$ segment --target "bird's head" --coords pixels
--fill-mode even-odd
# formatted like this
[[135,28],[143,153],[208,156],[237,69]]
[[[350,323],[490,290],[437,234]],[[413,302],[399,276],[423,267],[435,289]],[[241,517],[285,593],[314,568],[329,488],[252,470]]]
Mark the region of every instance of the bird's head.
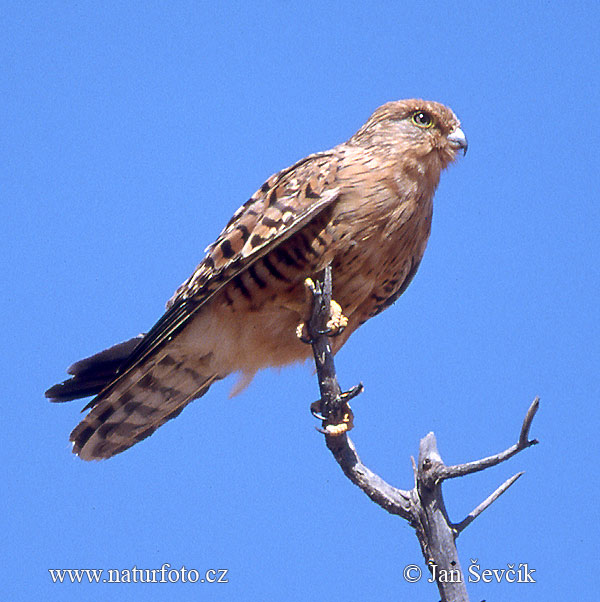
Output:
[[439,173],[450,163],[455,160],[459,151],[467,152],[467,139],[460,127],[460,122],[451,109],[437,102],[414,99],[388,102],[378,108],[354,136],[349,140],[348,144],[374,148],[389,154],[390,158],[395,157],[408,167],[420,166],[420,171],[424,169]]

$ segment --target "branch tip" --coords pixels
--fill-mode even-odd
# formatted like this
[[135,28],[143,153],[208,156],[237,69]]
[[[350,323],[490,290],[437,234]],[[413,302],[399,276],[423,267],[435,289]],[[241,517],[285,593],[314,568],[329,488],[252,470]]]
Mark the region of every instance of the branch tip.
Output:
[[536,439],[529,441],[529,434],[532,422],[539,408],[540,402],[540,398],[536,396],[529,408],[524,419],[521,430],[518,443],[518,448],[524,448],[539,443]]
[[470,524],[485,510],[516,482],[525,472],[521,471],[508,479],[502,484],[489,496],[480,504],[461,522],[452,526],[456,534],[456,537]]

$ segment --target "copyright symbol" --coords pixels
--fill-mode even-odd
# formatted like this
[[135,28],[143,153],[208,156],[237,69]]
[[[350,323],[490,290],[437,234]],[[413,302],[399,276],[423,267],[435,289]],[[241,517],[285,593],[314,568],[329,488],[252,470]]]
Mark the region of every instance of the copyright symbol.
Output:
[[419,581],[422,575],[421,569],[418,565],[412,564],[404,566],[403,573],[404,580],[410,583],[414,583]]

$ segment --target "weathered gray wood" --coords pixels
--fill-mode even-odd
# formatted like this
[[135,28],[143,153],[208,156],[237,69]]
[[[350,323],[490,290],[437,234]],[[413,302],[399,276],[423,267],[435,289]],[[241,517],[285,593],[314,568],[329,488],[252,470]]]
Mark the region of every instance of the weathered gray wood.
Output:
[[[451,466],[445,466],[438,450],[435,435],[430,433],[420,441],[418,463],[413,462],[415,484],[412,490],[398,489],[386,482],[362,463],[353,443],[346,433],[334,437],[326,428],[318,430],[324,434],[326,444],[346,476],[376,503],[390,513],[400,516],[409,522],[416,532],[427,567],[436,581],[442,602],[468,602],[468,595],[458,556],[455,541],[459,534],[517,480],[524,473],[518,473],[506,481],[459,523],[452,523],[447,514],[442,494],[443,480],[467,475],[490,467],[507,460],[519,452],[537,443],[537,439],[529,440],[529,430],[539,406],[537,397],[530,406],[523,422],[517,443],[500,453],[472,462]],[[323,425],[339,423],[346,410],[348,400],[362,391],[362,384],[343,394],[339,385],[326,326],[329,319],[332,290],[331,268],[327,267],[320,282],[306,282],[313,296],[313,311],[307,326],[317,370],[321,399],[312,406],[313,414],[323,421]]]

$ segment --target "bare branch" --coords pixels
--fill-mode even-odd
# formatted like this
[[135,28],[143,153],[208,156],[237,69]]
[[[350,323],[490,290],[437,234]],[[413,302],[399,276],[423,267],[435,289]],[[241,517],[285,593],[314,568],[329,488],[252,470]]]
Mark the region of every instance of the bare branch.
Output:
[[533,401],[528,410],[524,420],[520,434],[518,444],[521,449],[525,449],[525,448],[538,443],[537,439],[530,441],[528,440],[530,428],[533,420],[539,408],[539,397],[536,397]]
[[332,295],[332,284],[331,267],[329,266],[324,270],[323,282],[313,282],[310,278],[305,282],[313,297],[313,303],[311,317],[307,324],[307,328],[314,355],[318,378],[321,397],[319,404],[319,413],[322,417],[324,426],[328,419],[340,413],[342,391],[337,380],[334,362],[329,339],[325,334],[330,314],[330,307]]
[[390,513],[398,515],[412,523],[413,518],[411,513],[412,499],[411,492],[395,488],[365,466],[361,461],[351,440],[347,435],[336,436],[326,436],[326,444],[346,476],[376,503]]
[[338,382],[326,325],[330,318],[332,291],[331,267],[326,267],[322,282],[307,281],[307,287],[314,298],[310,320],[306,325],[313,351],[318,376],[321,399],[310,406],[313,414],[321,420],[327,446],[349,480],[363,490],[369,498],[390,513],[400,516],[409,522],[416,532],[426,564],[436,581],[442,602],[469,602],[455,543],[457,536],[516,481],[524,473],[519,473],[507,480],[458,524],[453,524],[447,514],[442,494],[442,484],[445,479],[454,478],[483,470],[506,460],[521,451],[539,442],[528,438],[533,419],[539,407],[539,398],[534,399],[523,421],[517,444],[500,453],[476,461],[454,466],[445,465],[438,450],[435,435],[430,433],[420,441],[418,463],[411,457],[415,479],[413,490],[407,491],[393,487],[364,465],[346,431],[352,428],[352,414],[347,401],[362,391],[362,383],[343,394]]
[[519,472],[508,479],[480,504],[464,519],[460,523],[453,525],[455,531],[457,536],[497,499],[525,473],[523,472]]
[[523,422],[519,437],[518,442],[504,451],[494,455],[475,461],[458,465],[440,467],[436,476],[442,480],[454,478],[477,472],[498,464],[507,460],[521,451],[539,443],[537,439],[528,440],[529,432],[532,421],[539,407],[539,399],[537,396],[530,406],[527,412]]
[[[331,267],[324,269],[323,284],[310,281],[307,284],[313,295],[313,309],[307,328],[313,349],[321,396],[319,404],[319,416],[323,421],[324,426],[332,419],[341,418],[343,404],[363,390],[362,383],[354,387],[346,394],[342,393],[338,382],[329,339],[326,335],[326,325],[329,319],[332,290]],[[347,477],[367,494],[372,500],[390,513],[399,515],[407,520],[411,520],[410,511],[411,493],[393,487],[365,466],[361,461],[352,442],[346,434],[335,436],[328,435],[327,431],[320,431],[326,435],[326,444]]]

